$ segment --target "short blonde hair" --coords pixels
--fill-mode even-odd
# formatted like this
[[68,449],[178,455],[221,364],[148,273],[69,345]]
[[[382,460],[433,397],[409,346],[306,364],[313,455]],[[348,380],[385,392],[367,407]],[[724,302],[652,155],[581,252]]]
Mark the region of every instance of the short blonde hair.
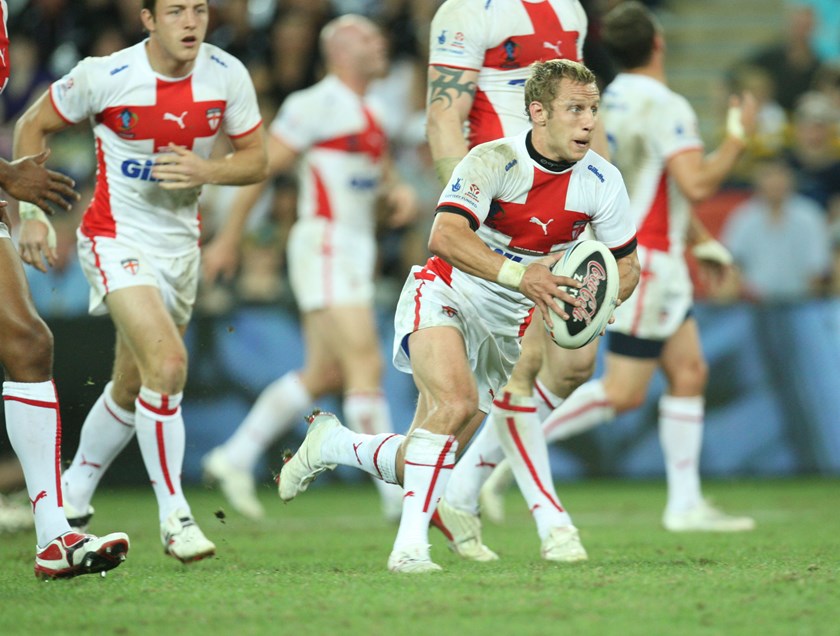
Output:
[[541,103],[547,111],[551,112],[551,102],[556,98],[561,80],[565,78],[579,84],[591,84],[596,83],[595,74],[583,64],[567,59],[553,59],[545,61],[532,63],[530,67],[531,71],[525,85],[525,107],[527,112],[531,103],[535,101]]

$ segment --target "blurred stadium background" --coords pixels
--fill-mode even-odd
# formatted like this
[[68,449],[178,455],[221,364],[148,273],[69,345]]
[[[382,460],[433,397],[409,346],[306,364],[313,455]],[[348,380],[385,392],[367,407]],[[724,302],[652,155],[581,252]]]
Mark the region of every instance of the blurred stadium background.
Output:
[[[763,102],[760,134],[727,187],[698,211],[714,231],[720,234],[733,210],[753,194],[753,166],[768,157],[779,157],[793,168],[797,190],[817,200],[824,212],[825,237],[791,238],[793,258],[810,251],[810,238],[830,241],[833,261],[809,280],[798,280],[794,293],[776,297],[734,279],[714,295],[699,280],[697,313],[711,370],[702,466],[709,477],[765,477],[809,474],[840,475],[840,147],[837,134],[840,95],[840,4],[834,0],[787,2],[783,0],[662,0],[652,3],[667,31],[671,87],[687,96],[699,114],[707,147],[717,144],[728,93],[748,86]],[[392,106],[390,122],[400,171],[417,189],[426,215],[415,226],[399,232],[382,230],[377,304],[384,352],[391,351],[392,309],[409,266],[426,258],[425,242],[438,192],[423,134],[423,100],[429,24],[438,0],[211,0],[212,18],[209,40],[237,55],[250,68],[267,123],[287,94],[314,82],[322,71],[316,45],[319,27],[337,13],[365,13],[383,25],[391,41],[393,62],[390,75],[377,86]],[[284,241],[294,215],[295,183],[281,177],[252,214],[240,272],[233,283],[202,288],[198,308],[189,332],[190,376],[184,403],[187,438],[184,481],[200,481],[200,457],[234,430],[263,386],[303,362],[295,305],[285,280]],[[140,39],[139,0],[9,0],[12,78],[0,101],[0,153],[10,158],[13,123],[28,104],[83,56],[106,54]],[[74,231],[83,207],[56,220],[61,262],[48,276],[29,271],[35,303],[56,334],[55,375],[62,403],[64,458],[73,456],[83,418],[108,379],[113,342],[111,321],[87,317],[87,285],[75,260]],[[654,412],[662,383],[657,383],[645,407],[602,429],[552,450],[557,478],[596,476],[656,477],[663,473]],[[79,128],[52,138],[51,166],[76,178],[86,204],[90,198],[94,166],[90,132]],[[411,379],[388,366],[385,386],[398,430],[408,428],[416,396]],[[598,20],[611,0],[584,0],[591,22],[586,58],[606,84],[614,72],[598,43]],[[209,240],[225,212],[231,189],[207,187],[202,195],[203,226]],[[126,449],[121,467],[106,476],[105,484],[142,484],[147,480],[136,444]],[[296,447],[299,439],[285,439],[267,462],[265,477],[280,465],[280,447]],[[797,127],[809,125],[824,147],[817,156]],[[0,456],[11,456],[2,426]],[[334,478],[354,480],[358,474],[339,471]]]

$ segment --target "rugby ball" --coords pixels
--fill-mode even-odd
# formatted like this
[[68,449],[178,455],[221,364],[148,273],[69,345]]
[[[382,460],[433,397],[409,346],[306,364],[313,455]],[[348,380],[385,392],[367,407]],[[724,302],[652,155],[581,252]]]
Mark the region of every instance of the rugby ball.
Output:
[[556,262],[551,270],[554,275],[572,278],[582,283],[581,289],[565,288],[572,296],[583,300],[583,306],[575,307],[568,303],[563,303],[563,308],[570,317],[566,321],[549,309],[550,315],[554,325],[551,329],[546,322],[545,327],[552,339],[558,346],[568,349],[577,349],[591,342],[604,330],[617,304],[619,284],[619,273],[615,258],[604,244],[595,240],[581,240],[574,243],[566,252],[563,258]]

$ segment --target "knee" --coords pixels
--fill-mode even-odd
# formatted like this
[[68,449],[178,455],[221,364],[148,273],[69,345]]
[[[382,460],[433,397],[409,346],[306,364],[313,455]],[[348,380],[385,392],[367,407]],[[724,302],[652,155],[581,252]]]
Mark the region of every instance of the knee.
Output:
[[316,399],[324,395],[340,392],[344,385],[344,375],[341,368],[338,364],[320,364],[313,367],[308,367],[303,370],[300,375],[301,381],[312,398]]
[[173,394],[182,392],[186,382],[187,368],[187,354],[185,348],[179,347],[161,356],[157,366],[156,375],[160,386],[150,386],[148,387],[168,394]]
[[667,374],[671,394],[678,396],[688,396],[699,395],[703,393],[705,389],[708,377],[708,366],[702,358],[694,358],[677,367]]
[[12,381],[27,382],[37,382],[49,380],[52,375],[53,351],[53,335],[43,320],[36,316],[24,322],[19,322],[2,334],[2,362],[8,376]]
[[477,395],[473,394],[467,394],[465,395],[452,395],[440,400],[434,409],[435,413],[441,420],[453,423],[453,432],[459,431],[475,417],[478,412],[478,404]]
[[621,383],[610,382],[606,378],[603,382],[607,400],[616,413],[620,413],[636,409],[642,406],[646,400],[647,394],[646,390],[640,390],[626,386]]

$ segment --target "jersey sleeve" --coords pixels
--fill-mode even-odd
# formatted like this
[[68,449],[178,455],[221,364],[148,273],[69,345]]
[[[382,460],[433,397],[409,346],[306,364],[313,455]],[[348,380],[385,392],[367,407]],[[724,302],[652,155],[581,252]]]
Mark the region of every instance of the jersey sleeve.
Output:
[[312,112],[305,93],[296,93],[289,96],[282,105],[270,127],[270,133],[281,139],[295,150],[301,152],[312,146],[323,134],[319,125],[321,119]]
[[437,211],[454,212],[465,216],[470,222],[471,227],[475,230],[485,221],[490,211],[492,202],[501,192],[502,185],[498,176],[503,170],[494,170],[487,153],[477,152],[477,148],[471,151],[456,167],[438,202]]
[[432,20],[430,33],[429,64],[481,71],[487,46],[486,39],[487,27],[485,20],[487,14],[482,3],[471,0],[447,0],[438,10]]
[[634,244],[636,233],[636,228],[631,215],[629,196],[622,178],[618,170],[606,163],[601,169],[610,177],[605,180],[605,187],[600,189],[600,199],[597,203],[596,213],[592,215],[591,226],[597,240],[603,243],[614,252],[619,251]]
[[232,71],[227,102],[224,115],[224,130],[227,135],[232,138],[240,137],[254,131],[262,122],[255,90],[253,83],[244,65],[235,58],[231,58],[230,67]]
[[700,136],[697,116],[687,100],[680,96],[672,93],[667,101],[657,109],[651,120],[651,138],[665,160],[685,150],[703,148],[703,142]]
[[50,87],[50,98],[53,106],[62,119],[71,124],[76,124],[92,116],[96,111],[96,107],[91,79],[93,75],[91,72],[92,58],[87,58],[80,62],[67,74],[53,83]]

